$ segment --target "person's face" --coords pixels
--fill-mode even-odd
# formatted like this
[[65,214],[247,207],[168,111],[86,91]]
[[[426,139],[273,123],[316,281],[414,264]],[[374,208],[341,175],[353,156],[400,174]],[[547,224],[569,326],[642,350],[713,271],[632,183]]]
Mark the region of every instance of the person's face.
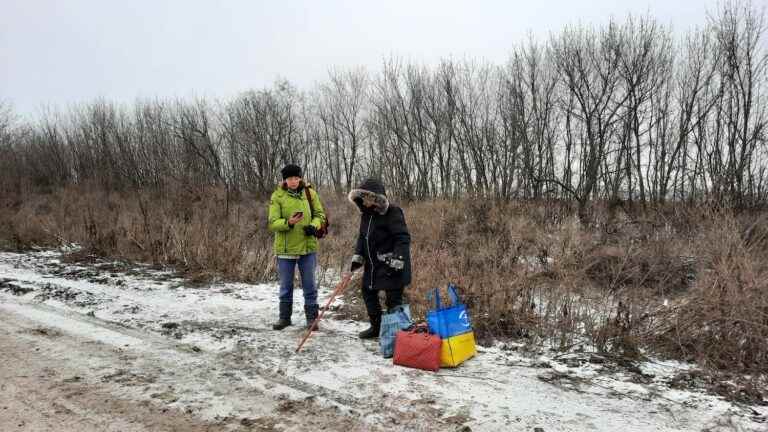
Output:
[[297,189],[301,180],[301,177],[295,176],[291,176],[286,179],[286,184],[289,189]]
[[373,208],[376,204],[376,198],[375,196],[371,194],[366,193],[362,195],[362,205],[368,208]]

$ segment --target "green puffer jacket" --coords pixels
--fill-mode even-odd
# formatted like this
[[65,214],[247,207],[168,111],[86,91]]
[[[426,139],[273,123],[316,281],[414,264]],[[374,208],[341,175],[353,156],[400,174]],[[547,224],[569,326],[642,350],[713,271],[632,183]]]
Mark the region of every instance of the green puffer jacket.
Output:
[[[325,220],[325,213],[317,192],[310,186],[305,186],[303,181],[296,191],[291,191],[282,182],[273,193],[271,197],[268,214],[269,230],[275,233],[274,248],[275,255],[306,255],[317,251],[318,242],[316,237],[305,235],[303,228],[311,223],[315,228],[319,228]],[[304,218],[291,229],[286,222],[295,213],[300,211],[304,213]],[[304,188],[306,187],[310,190],[314,211],[314,215],[311,211]]]

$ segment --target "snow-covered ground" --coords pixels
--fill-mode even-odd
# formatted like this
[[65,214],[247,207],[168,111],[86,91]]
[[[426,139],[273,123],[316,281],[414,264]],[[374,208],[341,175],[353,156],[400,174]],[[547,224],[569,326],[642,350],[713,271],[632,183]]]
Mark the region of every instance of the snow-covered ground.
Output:
[[[281,332],[270,330],[276,315],[276,285],[268,284],[218,283],[203,287],[190,285],[170,272],[112,262],[75,265],[63,263],[60,251],[44,251],[22,254],[0,252],[0,316],[18,318],[61,333],[115,347],[145,362],[133,362],[130,370],[93,361],[94,380],[119,372],[138,378],[150,367],[159,378],[141,385],[128,378],[114,389],[119,397],[153,401],[209,419],[258,417],[277,409],[284,417],[292,405],[312,400],[319,410],[333,410],[339,418],[352,418],[371,429],[496,431],[500,430],[599,431],[768,430],[768,407],[736,405],[700,391],[673,388],[670,383],[675,375],[692,367],[674,362],[650,361],[633,370],[616,367],[609,359],[581,353],[561,354],[545,352],[533,353],[518,344],[502,343],[478,350],[478,356],[458,368],[433,373],[398,367],[378,355],[378,343],[355,338],[365,323],[334,319],[333,313],[322,324],[323,331],[314,334],[300,353],[293,352],[304,331],[298,324]],[[295,292],[294,323],[303,324],[301,291]],[[319,298],[323,304],[333,287],[322,286]],[[173,393],[160,388],[172,384]]]

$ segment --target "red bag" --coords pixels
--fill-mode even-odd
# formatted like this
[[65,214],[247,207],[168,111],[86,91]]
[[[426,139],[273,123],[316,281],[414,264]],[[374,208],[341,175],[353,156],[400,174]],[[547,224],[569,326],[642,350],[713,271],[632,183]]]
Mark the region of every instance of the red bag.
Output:
[[393,363],[397,365],[432,371],[438,371],[440,367],[440,359],[442,343],[441,339],[438,335],[430,334],[426,325],[419,325],[406,330],[401,330],[397,332],[396,336]]

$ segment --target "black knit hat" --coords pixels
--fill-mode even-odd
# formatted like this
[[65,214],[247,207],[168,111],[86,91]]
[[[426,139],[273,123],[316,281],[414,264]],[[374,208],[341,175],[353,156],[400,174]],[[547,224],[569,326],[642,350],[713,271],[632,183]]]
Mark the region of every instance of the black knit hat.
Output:
[[302,171],[301,167],[293,164],[289,164],[284,167],[281,171],[282,176],[283,180],[294,176],[298,177],[302,177]]
[[359,189],[365,190],[373,193],[382,195],[386,195],[384,184],[380,180],[373,178],[367,178],[358,186],[358,190]]

